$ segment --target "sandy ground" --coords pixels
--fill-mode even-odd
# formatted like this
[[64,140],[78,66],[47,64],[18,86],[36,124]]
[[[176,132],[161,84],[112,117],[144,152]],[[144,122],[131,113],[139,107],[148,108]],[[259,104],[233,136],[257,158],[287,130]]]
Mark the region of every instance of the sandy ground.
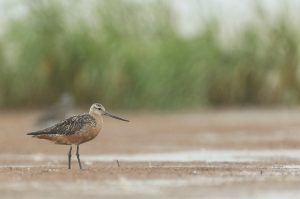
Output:
[[152,114],[138,113],[117,113],[131,119],[130,124],[105,117],[104,128],[99,136],[92,141],[81,146],[81,154],[84,170],[80,171],[73,155],[72,170],[67,170],[67,157],[68,147],[53,144],[47,141],[30,138],[26,133],[37,128],[34,124],[40,112],[12,112],[4,111],[0,112],[0,188],[1,198],[113,198],[243,198],[296,198],[300,196],[300,110],[254,110],[238,110],[204,111],[189,113],[171,113]]

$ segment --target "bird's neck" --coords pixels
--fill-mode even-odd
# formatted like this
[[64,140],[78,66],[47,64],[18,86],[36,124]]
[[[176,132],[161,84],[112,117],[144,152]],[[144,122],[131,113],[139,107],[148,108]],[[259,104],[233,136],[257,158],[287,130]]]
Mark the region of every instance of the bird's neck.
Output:
[[93,112],[88,113],[94,118],[95,118],[95,119],[97,123],[102,125],[103,121],[103,119],[102,115],[98,114],[96,114]]

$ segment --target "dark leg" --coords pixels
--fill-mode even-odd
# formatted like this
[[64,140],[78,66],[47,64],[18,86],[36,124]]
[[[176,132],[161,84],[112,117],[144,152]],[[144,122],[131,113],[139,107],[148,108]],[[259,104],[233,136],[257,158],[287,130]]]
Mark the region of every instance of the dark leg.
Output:
[[76,154],[78,162],[80,169],[82,169],[82,166],[80,161],[79,152],[79,143],[77,146]]
[[71,163],[72,149],[72,145],[71,145],[69,150],[68,157],[68,169],[71,169]]

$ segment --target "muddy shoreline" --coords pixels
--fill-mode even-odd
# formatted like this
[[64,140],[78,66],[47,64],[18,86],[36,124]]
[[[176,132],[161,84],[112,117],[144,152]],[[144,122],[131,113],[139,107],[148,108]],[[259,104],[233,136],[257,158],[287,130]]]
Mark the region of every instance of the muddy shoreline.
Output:
[[[81,154],[84,170],[80,171],[74,155],[71,170],[67,170],[67,157],[68,147],[53,144],[44,140],[33,139],[25,134],[35,128],[34,123],[40,112],[0,112],[0,193],[3,198],[73,198],[197,198],[201,196],[207,198],[296,198],[300,196],[300,192],[298,188],[300,184],[300,113],[296,110],[225,110],[211,112],[160,114],[128,113],[131,122],[127,124],[107,119],[105,120],[103,132],[94,140],[81,146]],[[119,160],[119,167],[115,160]]]

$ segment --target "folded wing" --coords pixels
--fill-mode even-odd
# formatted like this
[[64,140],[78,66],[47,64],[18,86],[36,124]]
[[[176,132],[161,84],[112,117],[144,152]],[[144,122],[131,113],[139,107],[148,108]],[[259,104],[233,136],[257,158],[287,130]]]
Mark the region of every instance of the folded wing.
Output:
[[83,114],[81,115],[77,115],[69,118],[55,125],[45,129],[33,132],[28,133],[27,135],[34,135],[32,136],[51,134],[70,135],[75,134],[73,133],[79,132],[82,128],[89,127],[94,127],[96,126],[96,122],[94,118],[91,115],[87,114]]

